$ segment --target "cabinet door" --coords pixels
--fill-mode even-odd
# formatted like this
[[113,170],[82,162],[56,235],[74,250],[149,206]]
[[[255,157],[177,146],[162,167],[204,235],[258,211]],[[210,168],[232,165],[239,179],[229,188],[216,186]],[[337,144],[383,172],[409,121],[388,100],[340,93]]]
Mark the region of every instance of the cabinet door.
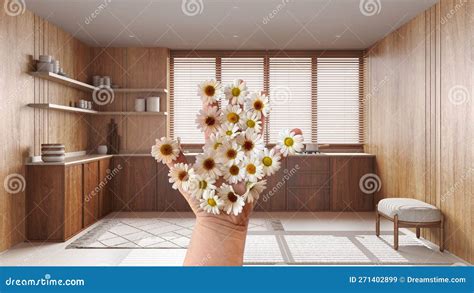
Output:
[[287,185],[287,204],[288,210],[295,211],[328,211],[330,207],[329,191],[330,185],[330,169],[329,158],[320,156],[292,156],[288,158],[288,170],[289,177]]
[[289,171],[286,166],[286,159],[284,158],[281,163],[281,169],[270,177],[266,177],[267,181],[267,187],[262,193],[254,208],[255,211],[264,211],[268,212],[273,211],[285,211],[286,209],[287,193],[286,195],[287,181]]
[[87,163],[83,164],[84,197],[83,198],[83,227],[86,227],[94,223],[99,217],[99,196],[100,192],[99,181],[99,164],[96,160],[96,162]]
[[[169,177],[168,175],[169,169],[167,166],[157,162],[157,194],[158,204],[157,206],[159,211],[166,211],[170,212],[177,211],[192,211],[188,203],[179,191],[173,189],[171,183],[169,183]],[[191,164],[195,161],[195,156],[186,156],[188,163]]]
[[99,217],[101,218],[105,216],[113,210],[113,203],[111,187],[112,187],[112,181],[114,178],[121,170],[117,168],[117,169],[112,168],[111,159],[104,159],[99,161],[99,189],[100,187],[99,196]]
[[366,174],[373,173],[374,171],[374,157],[336,157],[331,159],[332,178],[331,191],[331,211],[338,211],[346,210],[351,211],[372,211],[374,207],[373,204],[373,194],[366,194],[361,191],[359,184],[360,179]]
[[156,210],[156,198],[157,162],[151,157],[143,157],[139,156],[135,157],[131,156],[127,157],[121,156],[121,157],[114,158],[116,168],[120,165],[121,169],[114,178],[115,184],[113,197],[115,210],[122,211],[152,211]]
[[65,167],[65,206],[64,223],[65,236],[64,240],[69,238],[77,233],[82,229],[83,225],[83,216],[82,205],[83,197],[82,193],[83,189],[83,169],[82,165],[74,165]]

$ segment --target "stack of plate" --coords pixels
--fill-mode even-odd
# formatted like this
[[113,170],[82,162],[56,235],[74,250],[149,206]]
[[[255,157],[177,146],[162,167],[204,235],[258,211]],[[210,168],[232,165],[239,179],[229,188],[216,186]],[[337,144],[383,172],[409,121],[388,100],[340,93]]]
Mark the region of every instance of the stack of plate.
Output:
[[43,162],[63,162],[65,159],[65,146],[62,144],[42,144],[41,147],[41,157]]

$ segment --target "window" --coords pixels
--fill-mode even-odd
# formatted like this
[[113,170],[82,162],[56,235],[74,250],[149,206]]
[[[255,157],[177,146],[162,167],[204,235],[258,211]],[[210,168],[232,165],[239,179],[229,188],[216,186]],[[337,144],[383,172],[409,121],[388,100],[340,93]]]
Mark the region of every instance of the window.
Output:
[[[224,86],[231,83],[236,79],[245,79],[249,91],[260,91],[264,89],[264,58],[221,58],[221,81]],[[222,106],[226,106],[225,102]]]
[[171,136],[175,138],[180,137],[182,143],[204,143],[204,139],[203,135],[197,127],[195,120],[197,114],[202,105],[200,98],[197,94],[198,84],[207,79],[215,79],[216,74],[215,65],[215,58],[174,58],[171,64],[171,71],[173,75],[171,79],[171,91],[170,110],[171,118],[170,124]]
[[359,143],[361,139],[361,124],[362,116],[360,102],[361,98],[359,72],[359,58],[318,58],[317,63],[317,124],[317,139],[318,143]]
[[288,129],[299,128],[303,131],[305,142],[312,142],[311,132],[312,116],[312,97],[311,64],[311,58],[270,58],[270,67],[269,80],[271,112],[268,121],[268,141],[275,144],[279,138],[279,134],[282,129]]
[[202,105],[197,93],[197,85],[205,79],[217,79],[225,86],[237,78],[245,79],[250,91],[263,90],[269,93],[272,110],[267,121],[265,139],[267,143],[275,143],[278,139],[280,129],[301,127],[306,142],[315,142],[329,144],[356,144],[363,143],[362,83],[362,57],[321,57],[313,55],[295,57],[291,56],[280,57],[270,56],[263,52],[250,56],[246,54],[231,57],[227,54],[208,53],[199,58],[195,57],[184,57],[189,54],[176,54],[172,53],[170,64],[170,131],[172,137],[181,137],[182,142],[188,144],[200,144],[204,142],[203,134],[196,127],[195,118]]

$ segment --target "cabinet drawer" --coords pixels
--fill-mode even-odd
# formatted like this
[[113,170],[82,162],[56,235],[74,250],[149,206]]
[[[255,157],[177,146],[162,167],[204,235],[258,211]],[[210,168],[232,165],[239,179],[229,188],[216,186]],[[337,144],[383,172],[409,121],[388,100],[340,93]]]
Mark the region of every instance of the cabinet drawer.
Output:
[[287,169],[290,170],[294,168],[299,171],[311,171],[324,173],[328,173],[330,164],[329,163],[329,158],[325,157],[317,156],[290,156],[287,160]]
[[289,179],[288,184],[289,187],[303,187],[312,188],[316,189],[320,187],[326,187],[326,188],[330,186],[329,181],[330,183],[329,174],[327,173],[320,173],[312,171],[299,171],[293,176]]
[[327,211],[330,209],[329,198],[329,188],[288,188],[287,193],[287,204],[288,210],[293,211]]

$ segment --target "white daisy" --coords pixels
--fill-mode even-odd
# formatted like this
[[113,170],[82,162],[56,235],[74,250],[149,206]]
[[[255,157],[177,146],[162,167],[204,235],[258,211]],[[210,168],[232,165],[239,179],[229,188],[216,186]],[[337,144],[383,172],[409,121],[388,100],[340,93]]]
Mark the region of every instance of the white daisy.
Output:
[[198,116],[197,114],[196,123],[198,124],[198,128],[205,133],[208,129],[209,130],[213,133],[217,131],[220,126],[219,115],[220,117],[220,110],[215,106],[211,107],[208,107],[200,110]]
[[175,141],[165,137],[160,138],[162,139],[156,139],[156,143],[152,147],[151,154],[158,162],[162,162],[166,164],[171,162],[177,159],[180,153],[180,149],[178,143]]
[[293,132],[289,130],[282,130],[279,137],[278,146],[280,148],[280,152],[285,156],[287,156],[290,154],[294,154],[302,151],[304,147],[303,142],[303,136],[299,134],[297,135]]
[[274,173],[280,169],[280,164],[281,157],[279,153],[276,153],[275,149],[270,149],[265,148],[263,153],[260,153],[259,158],[260,161],[263,167],[263,169],[265,176],[269,176],[274,174]]
[[224,203],[222,199],[221,199],[215,194],[215,190],[213,188],[212,190],[208,190],[203,193],[203,197],[200,201],[200,208],[209,213],[218,214],[220,213],[220,209],[221,209]]
[[221,98],[222,94],[222,87],[220,83],[214,80],[207,80],[198,85],[198,94],[201,98],[204,104],[213,104],[215,103]]
[[258,117],[259,115],[255,112],[249,111],[242,117],[241,121],[241,125],[242,129],[246,130],[250,130],[250,129],[258,133],[260,133],[262,129],[262,121]]
[[240,105],[244,103],[244,99],[247,95],[248,94],[248,90],[245,82],[239,79],[235,79],[232,84],[227,85],[224,90],[224,93],[230,104],[234,104],[232,105],[238,104]]
[[232,139],[236,137],[239,133],[239,128],[237,124],[225,123],[220,127],[219,132],[219,136],[224,137],[228,139]]
[[243,180],[245,175],[245,171],[244,170],[240,165],[241,164],[231,164],[233,165],[228,165],[223,167],[224,175],[225,180],[229,183],[231,184],[235,184]]
[[223,115],[221,116],[222,122],[223,123],[227,123],[236,124],[240,122],[242,114],[242,110],[240,106],[238,105],[228,105],[223,111]]
[[168,176],[169,174],[169,182],[174,184],[172,186],[173,189],[177,189],[181,188],[185,191],[189,191],[189,184],[195,174],[194,169],[189,166],[189,165],[182,163],[176,163],[170,170]]
[[236,193],[235,192],[232,186],[224,183],[218,188],[218,193],[219,197],[223,200],[223,208],[222,208],[227,214],[231,214],[231,213],[236,216],[240,213],[241,213],[244,205],[245,205],[245,201],[244,198]]
[[216,189],[215,182],[216,181],[212,178],[203,176],[196,174],[195,174],[192,179],[189,185],[189,192],[197,199],[201,199],[204,192],[211,190]]
[[223,142],[223,138],[217,133],[212,133],[209,138],[205,145],[204,144],[204,149],[206,152],[211,151],[216,151],[219,149]]
[[216,160],[216,152],[212,150],[211,151],[205,152],[196,156],[196,160],[195,167],[198,174],[203,176],[208,177],[215,179],[222,175],[219,164]]
[[264,176],[263,167],[259,159],[253,156],[247,156],[243,164],[243,168],[245,172],[245,178],[246,180],[251,182],[255,182],[262,178]]
[[261,152],[264,148],[264,145],[263,140],[261,135],[252,131],[246,131],[245,133],[241,133],[237,138],[238,143],[241,147],[242,150],[247,156],[256,155]]
[[220,164],[227,165],[227,166],[236,163],[236,164],[242,161],[244,156],[244,153],[242,152],[240,147],[235,140],[226,140],[219,149],[218,154],[217,160]]
[[247,182],[246,184],[247,190],[243,197],[250,203],[257,201],[260,195],[266,188],[267,180],[260,180],[262,181],[254,182]]
[[268,97],[264,95],[254,91],[246,101],[246,106],[247,110],[254,112],[258,114],[258,119],[262,115],[266,117],[270,111],[270,107]]

